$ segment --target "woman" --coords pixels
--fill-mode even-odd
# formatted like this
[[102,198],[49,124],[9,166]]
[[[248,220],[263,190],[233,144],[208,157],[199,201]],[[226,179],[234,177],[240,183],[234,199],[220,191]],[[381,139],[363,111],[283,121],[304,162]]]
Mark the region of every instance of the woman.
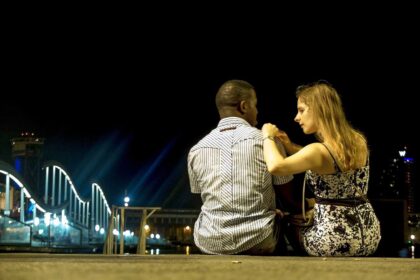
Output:
[[[315,134],[319,142],[310,144],[304,147],[292,143],[286,133],[278,129],[275,125],[267,123],[262,128],[264,139],[264,156],[269,172],[275,175],[287,175],[305,172],[305,183],[312,186],[315,195],[314,222],[312,226],[301,229],[304,249],[311,256],[364,256],[373,254],[376,250],[380,240],[380,225],[372,207],[366,197],[368,189],[369,169],[369,153],[365,137],[358,131],[353,128],[346,119],[340,98],[336,90],[329,84],[325,82],[317,82],[312,84],[298,87],[296,94],[297,98],[297,114],[295,118],[305,134]],[[284,158],[278,150],[275,141],[276,137],[283,143],[289,156]]]

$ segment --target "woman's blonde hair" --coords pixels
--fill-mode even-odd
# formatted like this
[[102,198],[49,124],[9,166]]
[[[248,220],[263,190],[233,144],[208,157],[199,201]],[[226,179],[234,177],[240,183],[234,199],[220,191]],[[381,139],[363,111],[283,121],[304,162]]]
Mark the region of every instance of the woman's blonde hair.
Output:
[[303,86],[297,87],[296,96],[312,110],[315,123],[318,125],[318,132],[316,136],[319,141],[328,143],[332,148],[339,165],[343,171],[358,168],[364,165],[368,155],[368,150],[366,138],[361,132],[353,128],[346,118],[340,97],[335,89],[327,81],[318,81],[318,82]]

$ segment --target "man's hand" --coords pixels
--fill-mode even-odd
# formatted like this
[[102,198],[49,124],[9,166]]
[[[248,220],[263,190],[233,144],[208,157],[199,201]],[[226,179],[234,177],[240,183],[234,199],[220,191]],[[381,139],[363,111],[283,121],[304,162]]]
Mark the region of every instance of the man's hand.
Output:
[[289,215],[291,213],[281,211],[280,209],[275,209],[276,215],[278,215],[281,219],[284,218],[284,217]]

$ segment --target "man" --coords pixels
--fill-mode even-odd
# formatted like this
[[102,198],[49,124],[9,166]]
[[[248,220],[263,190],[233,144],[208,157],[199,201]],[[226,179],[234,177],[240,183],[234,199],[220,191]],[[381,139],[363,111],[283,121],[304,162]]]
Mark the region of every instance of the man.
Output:
[[[261,131],[255,127],[257,123],[257,100],[256,93],[252,85],[245,81],[239,80],[231,80],[224,83],[217,92],[216,103],[220,117],[219,125],[194,146],[190,150],[188,157],[188,169],[191,188],[191,193],[200,193],[203,204],[194,229],[194,242],[202,252],[209,254],[235,254],[268,255],[274,253],[279,235],[275,209],[275,194],[273,185],[286,184],[292,180],[293,176],[273,176],[269,174],[263,158],[263,139]],[[283,147],[279,144],[280,148],[284,151]]]

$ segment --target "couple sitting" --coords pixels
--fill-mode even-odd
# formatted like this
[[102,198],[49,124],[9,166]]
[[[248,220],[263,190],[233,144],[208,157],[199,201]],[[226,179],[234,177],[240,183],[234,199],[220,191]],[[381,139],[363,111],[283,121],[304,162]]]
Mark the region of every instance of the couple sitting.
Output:
[[[191,191],[200,194],[203,204],[194,228],[194,242],[204,254],[285,255],[285,235],[296,251],[315,256],[366,256],[374,253],[380,241],[380,229],[378,220],[367,198],[369,172],[367,143],[365,137],[351,126],[345,117],[340,99],[335,89],[327,82],[320,82],[297,88],[297,114],[295,118],[305,134],[315,134],[319,142],[302,147],[291,142],[287,134],[272,124],[264,124],[261,130],[257,129],[257,99],[255,89],[246,81],[232,80],[224,83],[217,92],[216,103],[220,117],[218,126],[191,148],[188,157],[188,169]],[[306,172],[304,182],[312,186],[316,203],[304,203],[303,215],[297,213],[302,204],[294,201],[291,193],[293,174]],[[303,226],[296,221],[306,221],[305,212],[313,206],[313,224]],[[276,209],[276,196],[282,203],[282,209]]]

